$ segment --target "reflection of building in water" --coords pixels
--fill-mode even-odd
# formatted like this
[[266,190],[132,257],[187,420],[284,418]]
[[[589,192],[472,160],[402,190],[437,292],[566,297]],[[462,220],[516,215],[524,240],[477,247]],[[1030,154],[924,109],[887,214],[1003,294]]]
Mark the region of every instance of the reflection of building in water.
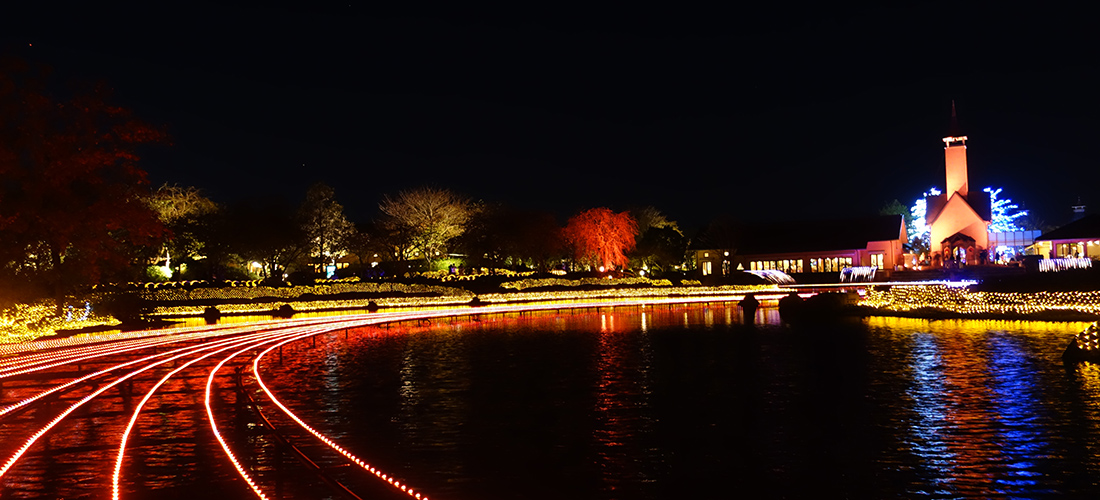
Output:
[[1036,484],[1036,457],[1051,456],[1049,437],[1033,430],[1030,424],[1034,419],[1045,419],[1042,395],[1034,393],[1039,381],[1028,378],[1039,370],[1023,367],[1039,357],[1030,348],[1028,336],[982,328],[963,329],[956,325],[912,335],[911,357],[912,385],[907,394],[912,402],[912,412],[916,417],[909,430],[912,441],[911,452],[917,455],[937,483],[941,483],[950,496],[988,496],[993,490],[1008,496],[1025,493]]

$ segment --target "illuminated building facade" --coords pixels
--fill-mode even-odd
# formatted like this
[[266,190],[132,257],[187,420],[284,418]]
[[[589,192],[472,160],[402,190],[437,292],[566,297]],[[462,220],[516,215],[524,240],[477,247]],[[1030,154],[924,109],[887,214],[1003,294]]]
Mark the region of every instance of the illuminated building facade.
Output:
[[1036,240],[1040,253],[1046,258],[1052,259],[1063,258],[1083,258],[1100,259],[1100,215],[1093,214],[1077,219],[1064,226],[1041,235]]
[[946,188],[942,194],[927,197],[927,220],[930,228],[931,260],[933,267],[957,267],[962,265],[985,263],[986,251],[989,247],[989,225],[992,219],[990,199],[986,193],[977,190],[972,197],[969,191],[966,151],[966,136],[959,133],[953,104],[951,129],[948,136],[943,138],[945,145],[945,162]]
[[839,273],[845,268],[864,266],[877,268],[884,271],[884,275],[903,263],[902,256],[907,235],[903,217],[899,214],[840,220],[787,222],[743,227],[740,232],[738,245],[735,251],[705,249],[695,250],[696,265],[703,275],[727,275],[735,270],[779,270],[789,274],[808,273]]

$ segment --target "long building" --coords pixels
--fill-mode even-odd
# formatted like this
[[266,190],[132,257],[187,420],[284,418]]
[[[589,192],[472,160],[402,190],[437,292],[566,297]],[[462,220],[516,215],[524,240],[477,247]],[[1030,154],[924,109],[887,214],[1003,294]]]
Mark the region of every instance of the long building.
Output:
[[903,264],[902,257],[907,235],[902,215],[887,215],[870,217],[821,221],[805,221],[750,225],[737,228],[736,243],[727,248],[712,244],[706,246],[718,247],[695,251],[696,264],[703,275],[726,275],[736,270],[780,270],[789,274],[810,273],[840,273],[844,268],[859,267],[875,267],[886,272]]

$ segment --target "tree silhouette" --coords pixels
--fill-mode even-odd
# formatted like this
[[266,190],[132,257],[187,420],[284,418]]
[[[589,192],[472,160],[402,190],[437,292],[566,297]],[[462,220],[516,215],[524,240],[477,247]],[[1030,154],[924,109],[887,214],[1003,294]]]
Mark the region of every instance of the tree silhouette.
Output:
[[679,228],[677,222],[668,220],[666,216],[653,206],[632,209],[630,212],[637,222],[637,244],[635,250],[629,254],[633,265],[655,271],[669,271],[684,263],[688,241]]
[[566,241],[572,245],[575,260],[583,264],[601,267],[605,270],[610,270],[617,266],[625,266],[629,261],[625,254],[634,248],[637,225],[635,220],[628,212],[616,213],[607,208],[600,207],[587,210],[571,218],[563,231]]
[[522,210],[503,205],[492,205],[483,208],[471,219],[465,232],[457,241],[458,245],[467,255],[466,260],[471,265],[495,268],[507,265],[530,265],[545,273],[551,262],[560,256],[561,243],[561,229],[553,215],[547,212]]
[[292,265],[308,250],[306,235],[298,223],[295,209],[285,200],[278,197],[260,197],[233,204],[219,214],[215,238],[223,249],[216,253],[224,255],[234,254],[250,262],[254,261],[262,264],[262,273],[265,278],[282,279],[283,275],[293,271]]
[[144,200],[148,193],[147,173],[138,166],[137,145],[165,141],[165,134],[133,117],[128,110],[108,104],[109,93],[102,85],[60,100],[47,91],[43,70],[33,70],[20,60],[0,60],[0,240],[0,267],[7,278],[26,278],[50,287],[59,298],[67,285],[120,277],[118,273],[144,263],[158,247],[165,228]]
[[318,264],[328,264],[333,262],[335,258],[341,257],[355,229],[354,225],[347,220],[343,212],[343,206],[335,200],[334,189],[323,183],[317,183],[309,189],[299,213],[302,228],[309,242],[310,253]]

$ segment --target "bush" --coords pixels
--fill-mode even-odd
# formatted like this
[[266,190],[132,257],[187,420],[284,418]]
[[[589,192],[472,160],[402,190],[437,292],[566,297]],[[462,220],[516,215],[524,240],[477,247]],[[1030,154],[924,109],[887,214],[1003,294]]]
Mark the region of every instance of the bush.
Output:
[[145,270],[145,276],[147,280],[155,282],[164,282],[170,280],[172,277],[172,272],[169,268],[161,266],[147,266]]

